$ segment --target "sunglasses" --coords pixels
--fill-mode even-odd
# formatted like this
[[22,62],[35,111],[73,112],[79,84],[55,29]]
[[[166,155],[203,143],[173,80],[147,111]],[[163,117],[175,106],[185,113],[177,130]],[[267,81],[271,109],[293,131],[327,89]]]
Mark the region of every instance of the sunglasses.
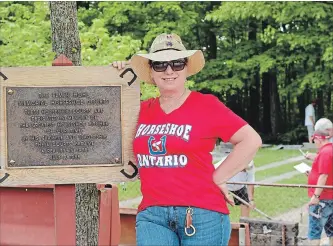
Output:
[[324,140],[328,138],[327,136],[317,135],[315,134],[311,136],[312,138],[313,139],[311,140],[318,139]]
[[158,72],[162,72],[166,71],[167,67],[170,66],[173,71],[179,71],[183,70],[187,62],[187,60],[183,59],[179,59],[181,60],[165,61],[155,61],[151,62],[151,66],[154,70],[154,71]]

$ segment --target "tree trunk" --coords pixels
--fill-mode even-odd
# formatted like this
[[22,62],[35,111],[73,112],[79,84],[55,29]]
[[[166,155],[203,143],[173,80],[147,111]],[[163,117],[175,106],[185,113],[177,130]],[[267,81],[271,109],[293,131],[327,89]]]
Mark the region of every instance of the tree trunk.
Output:
[[99,200],[98,191],[95,184],[76,184],[76,229],[76,246],[94,246],[98,244],[98,222],[99,218],[98,214],[99,210],[98,203]]
[[[207,47],[207,60],[217,59],[217,40],[215,32],[212,31],[212,24],[208,22],[207,22],[204,29],[205,31],[205,36]],[[205,9],[206,12],[210,12],[215,8],[213,7],[218,6],[221,4],[218,2],[208,2],[208,3]]]
[[[259,68],[258,66],[255,73],[252,77],[249,86],[250,95],[250,99],[249,106],[247,106],[248,110],[248,116],[249,116],[248,120],[250,125],[257,130],[259,130],[260,126],[259,127],[260,109],[260,79]],[[254,42],[258,41],[257,40],[257,25],[252,20],[249,24],[249,28],[248,39]],[[255,53],[258,54],[258,52]]]
[[302,120],[301,123],[303,126],[304,124],[305,114],[305,110],[306,106],[311,102],[305,102],[305,95],[304,97],[305,92],[304,91],[301,95],[297,96],[297,102],[299,110],[300,119]]
[[270,95],[270,105],[271,113],[270,117],[271,121],[271,127],[273,136],[276,136],[278,132],[279,134],[280,129],[281,119],[280,101],[279,96],[276,71],[272,69],[269,73],[269,77]]
[[316,121],[320,118],[322,118],[323,117],[325,113],[324,108],[324,94],[322,90],[323,89],[319,89],[317,92],[317,99],[318,97],[317,104],[317,110]]
[[[288,118],[291,126],[299,125],[299,120],[302,119],[300,120],[304,119],[301,117],[300,119],[300,114],[295,112],[294,103],[291,102],[291,99],[290,92],[288,92]],[[297,76],[297,71],[296,71],[294,63],[293,63],[290,65],[289,78],[291,84],[291,80],[294,81],[296,80]],[[292,107],[294,108],[291,108]]]
[[262,132],[265,134],[270,134],[271,132],[271,125],[270,116],[271,112],[270,103],[270,92],[269,79],[269,75],[268,73],[264,73],[262,76],[262,95],[263,115]]
[[[301,95],[300,94],[297,98],[297,102],[299,110],[299,114],[302,121],[302,125],[304,125],[305,115],[305,110],[306,106],[310,104],[311,102],[311,98],[309,98],[308,93],[309,95],[308,90],[309,89],[305,88]],[[307,73],[308,63],[307,65],[308,61],[306,59],[303,63],[303,75]]]
[[331,111],[332,98],[332,94],[331,92],[333,88],[332,77],[330,73],[329,80],[330,81],[328,85],[327,96],[327,106],[326,113],[327,111],[329,115]]
[[252,126],[258,131],[259,131],[260,127],[260,79],[259,71],[257,71],[251,80],[250,91],[250,95],[249,116],[249,121]]
[[[269,134],[272,132],[271,127],[270,114],[271,116],[270,99],[270,95],[269,72],[268,74],[267,72],[262,74],[262,88],[261,93],[263,112],[262,128],[262,132],[265,134]],[[263,34],[265,29],[268,25],[268,21],[262,21],[261,26],[261,31]],[[261,53],[264,53],[268,48],[269,50],[269,46],[265,44],[262,44]]]
[[[52,34],[52,47],[57,56],[63,54],[72,61],[74,65],[79,66],[81,65],[81,48],[78,29],[77,13],[76,2],[69,1],[64,2],[52,1],[50,3],[50,14]],[[75,188],[76,192],[76,245],[85,246],[97,245],[98,237],[98,191],[95,184],[76,184]]]
[[236,114],[240,116],[243,115],[242,112],[241,105],[238,100],[239,98],[237,94],[238,93],[234,94],[227,93],[227,102],[228,102],[227,106]]
[[56,54],[57,58],[60,54],[64,54],[67,58],[71,60],[75,66],[81,66],[81,46],[79,36],[78,27],[76,2],[71,1],[59,2],[54,1],[50,1],[50,13],[52,36],[52,49]]
[[207,52],[208,54],[207,60],[216,59],[217,55],[217,44],[216,37],[215,33],[208,29],[206,33],[207,37],[206,35],[207,38],[206,38],[208,46]]
[[249,86],[248,79],[244,79],[243,92],[242,100],[242,104],[241,104],[243,109],[244,109],[243,119],[244,119],[253,127],[252,123],[250,122],[249,109],[250,111],[249,106],[248,108],[250,98],[249,97]]

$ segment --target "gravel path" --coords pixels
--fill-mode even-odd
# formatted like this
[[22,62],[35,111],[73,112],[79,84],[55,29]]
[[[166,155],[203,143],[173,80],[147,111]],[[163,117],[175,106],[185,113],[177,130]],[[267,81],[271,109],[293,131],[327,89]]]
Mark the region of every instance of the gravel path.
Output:
[[281,180],[288,179],[300,174],[301,173],[297,171],[293,171],[291,172],[290,172],[279,175],[271,177],[268,178],[260,181],[260,182],[265,183],[276,183],[280,181]]
[[119,207],[122,208],[134,208],[134,206],[138,205],[141,201],[142,200],[142,196],[140,196],[132,199],[121,201],[119,203]]
[[299,157],[295,157],[284,160],[283,161],[273,162],[269,164],[261,166],[255,169],[256,171],[260,171],[281,166],[286,164],[293,163],[293,162],[307,160],[302,156],[297,156]]

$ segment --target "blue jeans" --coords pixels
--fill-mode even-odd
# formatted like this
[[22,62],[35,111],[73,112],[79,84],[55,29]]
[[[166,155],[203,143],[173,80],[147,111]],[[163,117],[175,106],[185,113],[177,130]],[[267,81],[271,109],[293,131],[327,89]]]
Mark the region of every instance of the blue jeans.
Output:
[[309,207],[309,212],[311,212],[320,216],[320,218],[316,218],[315,216],[309,215],[309,226],[308,239],[312,240],[316,240],[321,238],[322,230],[324,229],[327,236],[328,237],[333,237],[333,200],[321,200],[320,202],[326,205],[322,208],[321,209],[319,205],[313,205]]
[[[158,206],[152,206],[154,207],[149,207],[137,214],[136,221],[136,242],[138,246],[163,246],[167,245],[174,246],[226,246],[229,242],[231,231],[231,224],[228,215],[217,212],[199,208],[193,208],[192,223],[196,230],[196,233],[192,236],[185,235],[185,227],[186,211],[187,207],[180,207],[168,206],[164,207]],[[188,233],[193,232],[189,228]]]

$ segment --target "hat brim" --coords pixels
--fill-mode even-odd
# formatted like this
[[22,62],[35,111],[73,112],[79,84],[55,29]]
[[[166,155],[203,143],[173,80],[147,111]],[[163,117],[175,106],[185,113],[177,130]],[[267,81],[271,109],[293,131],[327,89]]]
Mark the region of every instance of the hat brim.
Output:
[[131,66],[139,79],[144,81],[147,83],[154,84],[151,77],[151,68],[149,64],[149,60],[156,61],[168,61],[175,60],[183,58],[188,58],[187,67],[187,77],[195,74],[202,70],[204,66],[205,62],[204,56],[201,50],[189,50],[183,51],[169,50],[165,50],[159,52],[147,54],[138,54],[134,55],[131,59]]

